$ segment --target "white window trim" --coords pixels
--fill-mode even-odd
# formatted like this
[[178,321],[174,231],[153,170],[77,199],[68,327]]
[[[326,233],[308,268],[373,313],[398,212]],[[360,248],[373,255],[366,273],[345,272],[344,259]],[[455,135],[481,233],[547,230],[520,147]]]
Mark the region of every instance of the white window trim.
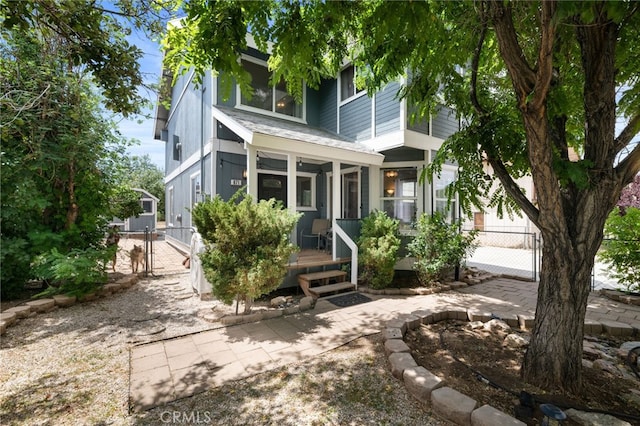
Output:
[[[279,113],[275,111],[275,96],[272,97],[272,106],[270,111],[248,105],[242,104],[242,94],[240,89],[240,85],[236,84],[236,103],[235,108],[246,111],[260,114],[273,117],[306,124],[306,84],[303,82],[302,95],[303,93],[302,106],[302,117],[297,117]],[[259,65],[264,66],[269,71],[267,62],[251,56],[243,54],[240,59]],[[275,95],[275,85],[271,88],[274,94]]]
[[419,217],[425,210],[425,202],[426,188],[430,186],[426,181],[424,185],[420,185],[420,175],[424,167],[426,167],[426,163],[421,161],[422,162],[396,162],[384,163],[380,168],[379,180],[380,184],[380,190],[384,191],[384,173],[388,170],[394,170],[411,168],[415,168],[417,172],[416,191],[416,197],[387,197],[383,194],[377,194],[379,202],[378,203],[378,209],[383,210],[385,200],[416,199],[416,216]]
[[[341,169],[340,186],[342,193],[343,187],[343,175],[352,173],[357,171],[358,187],[358,219],[362,218],[362,172],[361,167],[356,166],[356,167]],[[327,216],[331,218],[332,210],[328,208],[332,205],[331,195],[331,190],[329,189],[326,192],[326,196]],[[328,188],[331,188],[331,179],[333,175],[333,172],[326,172],[326,184]],[[340,210],[343,211],[342,207],[344,202],[344,194],[341,194],[340,198],[341,208]]]
[[152,216],[157,213],[156,212],[157,209],[156,204],[155,205],[153,198],[143,197],[139,199],[142,207],[143,200],[144,201],[149,201],[151,202],[152,210],[151,212],[144,212],[139,215],[141,216]]
[[[436,212],[437,204],[438,201],[447,200],[447,198],[440,198],[436,196],[436,186],[435,181],[438,176],[434,176],[433,184],[431,185],[432,207],[432,214]],[[461,219],[458,216],[459,201],[459,197],[457,193],[456,193],[453,199],[455,211],[454,212],[454,220]],[[442,171],[449,171],[454,172],[456,181],[458,178],[458,167],[444,164],[442,167]]]
[[[363,89],[359,92],[357,92],[356,83],[357,68],[352,64],[348,64],[341,68],[338,74],[338,86],[337,88],[339,104],[340,107],[349,103],[367,94],[367,90]],[[354,67],[354,82],[353,80],[354,88],[354,94],[347,98],[343,100],[342,97],[342,71],[352,66]]]
[[[317,211],[316,198],[316,179],[317,177],[315,173],[305,172],[297,172],[295,178],[300,177],[311,177],[311,196],[312,206],[296,206],[296,211]],[[267,174],[283,176],[288,176],[286,171],[273,170],[265,169],[257,169],[256,172],[258,174]]]

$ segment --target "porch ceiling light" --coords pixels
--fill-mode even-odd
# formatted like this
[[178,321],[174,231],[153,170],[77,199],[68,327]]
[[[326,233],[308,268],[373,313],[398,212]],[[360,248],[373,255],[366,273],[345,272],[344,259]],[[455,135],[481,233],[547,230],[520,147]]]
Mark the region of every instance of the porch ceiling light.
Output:
[[390,170],[385,172],[385,176],[389,177],[390,178],[394,178],[398,176],[398,172],[394,170]]

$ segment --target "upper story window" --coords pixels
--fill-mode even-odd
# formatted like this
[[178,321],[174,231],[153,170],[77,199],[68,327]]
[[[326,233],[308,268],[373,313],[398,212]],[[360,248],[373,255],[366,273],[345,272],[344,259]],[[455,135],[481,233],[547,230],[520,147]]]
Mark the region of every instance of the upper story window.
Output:
[[250,99],[242,93],[240,97],[242,105],[292,117],[303,118],[303,105],[297,102],[286,90],[286,83],[282,80],[273,86],[270,85],[270,79],[272,74],[268,69],[266,65],[261,64],[245,59],[241,59],[243,67],[251,76],[251,85],[254,91],[253,95]]
[[340,100],[343,101],[355,96],[357,94],[363,92],[363,90],[356,87],[355,80],[356,75],[354,66],[351,65],[341,71],[340,76],[340,84],[341,92]]

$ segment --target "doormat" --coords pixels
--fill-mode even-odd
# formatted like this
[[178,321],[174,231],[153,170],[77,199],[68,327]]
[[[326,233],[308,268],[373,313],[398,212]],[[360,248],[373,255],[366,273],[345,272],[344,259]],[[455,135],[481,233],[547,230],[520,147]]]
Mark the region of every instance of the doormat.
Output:
[[352,306],[371,301],[370,298],[360,293],[355,292],[351,293],[334,297],[328,298],[326,300],[339,307],[345,307]]

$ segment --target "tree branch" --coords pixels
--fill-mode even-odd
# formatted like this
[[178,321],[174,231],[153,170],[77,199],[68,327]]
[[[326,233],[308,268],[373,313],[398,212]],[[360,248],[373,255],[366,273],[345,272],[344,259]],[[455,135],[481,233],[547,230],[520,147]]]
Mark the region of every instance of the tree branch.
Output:
[[481,21],[481,30],[478,41],[473,56],[471,66],[470,98],[472,104],[480,116],[486,115],[486,111],[480,104],[477,95],[477,79],[480,57],[486,35],[487,27],[487,23],[486,14],[484,9],[485,3],[483,0],[480,4],[480,8],[479,13]]
[[493,169],[494,173],[498,178],[509,196],[511,196],[525,213],[536,226],[540,227],[538,222],[539,212],[538,208],[530,201],[515,182],[502,161],[491,153],[493,149],[482,144],[481,146],[487,156],[487,160]]
[[632,181],[639,172],[640,174],[640,143],[638,143],[629,155],[622,160],[615,169],[617,175],[621,176],[622,182],[623,187]]
[[537,111],[541,111],[543,105],[546,101],[553,75],[553,49],[555,38],[555,27],[551,22],[556,9],[556,5],[555,1],[544,1],[541,5],[542,9],[541,18],[541,36],[536,76],[535,85],[533,90],[534,96],[529,106]]
[[617,154],[625,148],[638,133],[638,128],[640,125],[640,113],[631,118],[631,119],[623,130],[614,141],[615,154]]
[[535,73],[529,65],[520,45],[519,45],[516,31],[514,27],[510,4],[506,6],[502,0],[491,0],[489,3],[489,11],[495,30],[498,41],[501,54],[509,71],[521,109],[525,106],[526,99],[533,89],[536,81]]

